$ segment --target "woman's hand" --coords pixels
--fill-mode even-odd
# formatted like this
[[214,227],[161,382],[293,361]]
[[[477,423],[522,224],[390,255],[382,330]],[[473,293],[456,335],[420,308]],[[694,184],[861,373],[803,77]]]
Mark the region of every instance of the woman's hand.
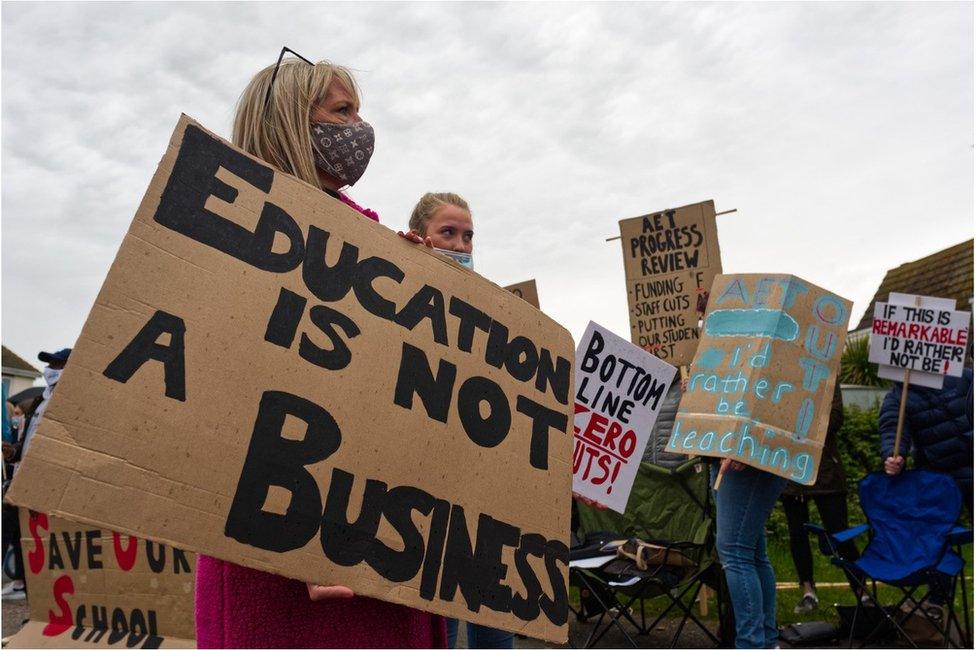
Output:
[[573,499],[587,506],[601,510],[607,510],[607,506],[606,506],[586,497],[575,492],[572,492]]
[[735,461],[730,458],[724,458],[721,462],[720,469],[721,473],[730,469],[733,471],[739,471],[743,470],[746,466],[745,464],[738,461]]
[[901,473],[904,468],[905,460],[901,455],[896,457],[888,457],[884,463],[884,469],[886,474],[890,476],[895,476]]
[[399,236],[413,243],[422,244],[429,248],[433,248],[433,244],[430,237],[421,237],[420,234],[413,230],[411,230],[406,233],[400,231],[396,232]]
[[310,599],[313,601],[319,601],[333,599],[342,599],[351,598],[355,596],[354,592],[350,588],[343,586],[329,586],[319,585],[311,583],[307,583],[307,587]]

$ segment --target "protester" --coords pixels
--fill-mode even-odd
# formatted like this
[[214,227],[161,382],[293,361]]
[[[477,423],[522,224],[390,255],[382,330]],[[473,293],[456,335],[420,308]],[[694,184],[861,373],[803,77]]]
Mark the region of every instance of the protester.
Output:
[[[20,551],[20,534],[18,522],[18,509],[11,504],[2,503],[2,549],[4,561],[9,548],[14,555],[14,568],[11,580],[2,588],[2,600],[23,600],[26,596],[22,559]],[[19,439],[20,429],[18,418],[18,409],[7,400],[7,385],[2,385],[3,410],[3,461],[4,465],[3,482],[3,493],[5,494],[13,467],[8,468],[8,462],[12,459],[15,448],[14,443]]]
[[[846,472],[837,445],[837,435],[844,422],[843,405],[839,383],[835,387],[818,475],[814,486],[803,486],[791,481],[787,482],[781,498],[788,526],[792,559],[797,572],[802,592],[801,599],[794,608],[794,613],[803,614],[813,611],[819,606],[813,572],[813,558],[810,545],[810,534],[803,526],[809,522],[809,501],[814,500],[824,528],[829,534],[848,529],[847,488]],[[859,556],[857,546],[851,539],[839,545],[839,551],[846,560],[855,561]]]
[[[443,618],[401,606],[355,595],[348,587],[312,585],[200,555],[197,563],[196,614],[197,645],[201,648],[242,647],[446,647],[446,630]],[[233,143],[278,169],[313,185],[374,221],[380,220],[375,212],[362,208],[339,190],[357,182],[366,169],[373,150],[373,129],[359,117],[360,100],[357,86],[349,70],[324,61],[314,64],[302,58],[283,61],[259,71],[247,86],[239,102],[233,130]],[[337,135],[352,131],[356,137],[336,147]],[[339,155],[337,149],[348,148]]]
[[[767,555],[765,526],[771,512],[784,486],[786,479],[725,458],[720,465],[725,471],[719,490],[715,491],[716,513],[716,546],[725,574],[734,613],[736,631],[735,648],[777,648],[779,635],[776,622],[776,582],[774,572]],[[714,486],[719,463],[712,463],[712,481]]]
[[[944,376],[942,389],[935,389],[909,384],[900,448],[895,451],[895,440],[901,403],[902,383],[895,383],[882,403],[879,424],[881,453],[886,474],[897,477],[904,469],[907,452],[912,449],[916,468],[944,473],[953,477],[960,490],[963,502],[972,520],[973,509],[973,370],[964,367],[962,377]],[[952,586],[951,580],[936,573],[931,583],[931,589],[922,609],[932,618],[942,620],[946,614],[945,609]]]
[[[427,246],[445,251],[463,253],[470,256],[473,252],[473,243],[474,231],[471,211],[466,201],[455,193],[425,193],[416,205],[409,220],[409,234],[414,235]],[[466,628],[468,648],[514,648],[514,635],[509,632],[468,622]],[[449,648],[454,648],[456,644],[459,624],[457,619],[447,619],[447,644]]]
[[879,425],[881,454],[886,474],[896,476],[904,469],[907,452],[912,449],[916,467],[944,473],[953,477],[960,489],[965,506],[972,518],[973,493],[973,370],[965,367],[961,377],[945,376],[942,389],[935,389],[909,384],[900,449],[896,452],[894,448],[903,384],[896,382],[884,399],[881,407]]
[[46,383],[46,387],[43,393],[41,402],[37,405],[22,441],[21,454],[26,453],[35,432],[48,406],[55,387],[60,379],[63,369],[71,353],[71,348],[65,348],[53,353],[41,351],[38,355],[38,359],[48,365],[43,370],[43,377]]

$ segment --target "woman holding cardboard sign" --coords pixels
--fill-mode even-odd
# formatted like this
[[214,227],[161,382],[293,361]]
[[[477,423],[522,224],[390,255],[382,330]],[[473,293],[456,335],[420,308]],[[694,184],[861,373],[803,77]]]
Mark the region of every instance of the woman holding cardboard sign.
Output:
[[[312,585],[200,555],[197,564],[196,625],[198,647],[444,647],[447,639],[443,618],[387,602],[355,596],[348,587]],[[284,47],[277,64],[261,70],[249,83],[240,100],[234,124],[233,143],[266,162],[313,185],[377,222],[377,213],[359,206],[339,190],[356,183],[365,171],[373,149],[373,128],[359,117],[359,96],[353,76],[344,68],[325,62],[313,63],[302,57],[283,61]]]

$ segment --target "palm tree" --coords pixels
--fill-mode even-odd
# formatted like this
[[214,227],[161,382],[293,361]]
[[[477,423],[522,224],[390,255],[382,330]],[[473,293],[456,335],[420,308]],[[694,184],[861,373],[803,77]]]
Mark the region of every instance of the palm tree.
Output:
[[864,386],[883,387],[889,386],[890,382],[877,376],[878,365],[869,361],[869,336],[863,336],[847,341],[841,358],[840,379],[841,383]]

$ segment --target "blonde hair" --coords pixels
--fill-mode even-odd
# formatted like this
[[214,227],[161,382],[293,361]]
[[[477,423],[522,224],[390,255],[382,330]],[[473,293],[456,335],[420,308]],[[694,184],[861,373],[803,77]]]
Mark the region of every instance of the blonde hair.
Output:
[[420,199],[413,210],[408,224],[410,229],[415,231],[422,236],[426,235],[427,224],[432,215],[441,207],[448,205],[453,205],[471,213],[470,209],[466,201],[460,196],[454,193],[425,193]]
[[324,98],[333,79],[337,78],[345,85],[355,101],[357,111],[360,103],[360,91],[349,69],[321,60],[313,66],[299,59],[287,59],[280,64],[266,107],[265,100],[275,66],[271,65],[258,72],[250,81],[239,99],[233,127],[233,142],[237,146],[277,168],[317,187],[321,187],[316,167],[311,136],[311,115],[314,105]]

